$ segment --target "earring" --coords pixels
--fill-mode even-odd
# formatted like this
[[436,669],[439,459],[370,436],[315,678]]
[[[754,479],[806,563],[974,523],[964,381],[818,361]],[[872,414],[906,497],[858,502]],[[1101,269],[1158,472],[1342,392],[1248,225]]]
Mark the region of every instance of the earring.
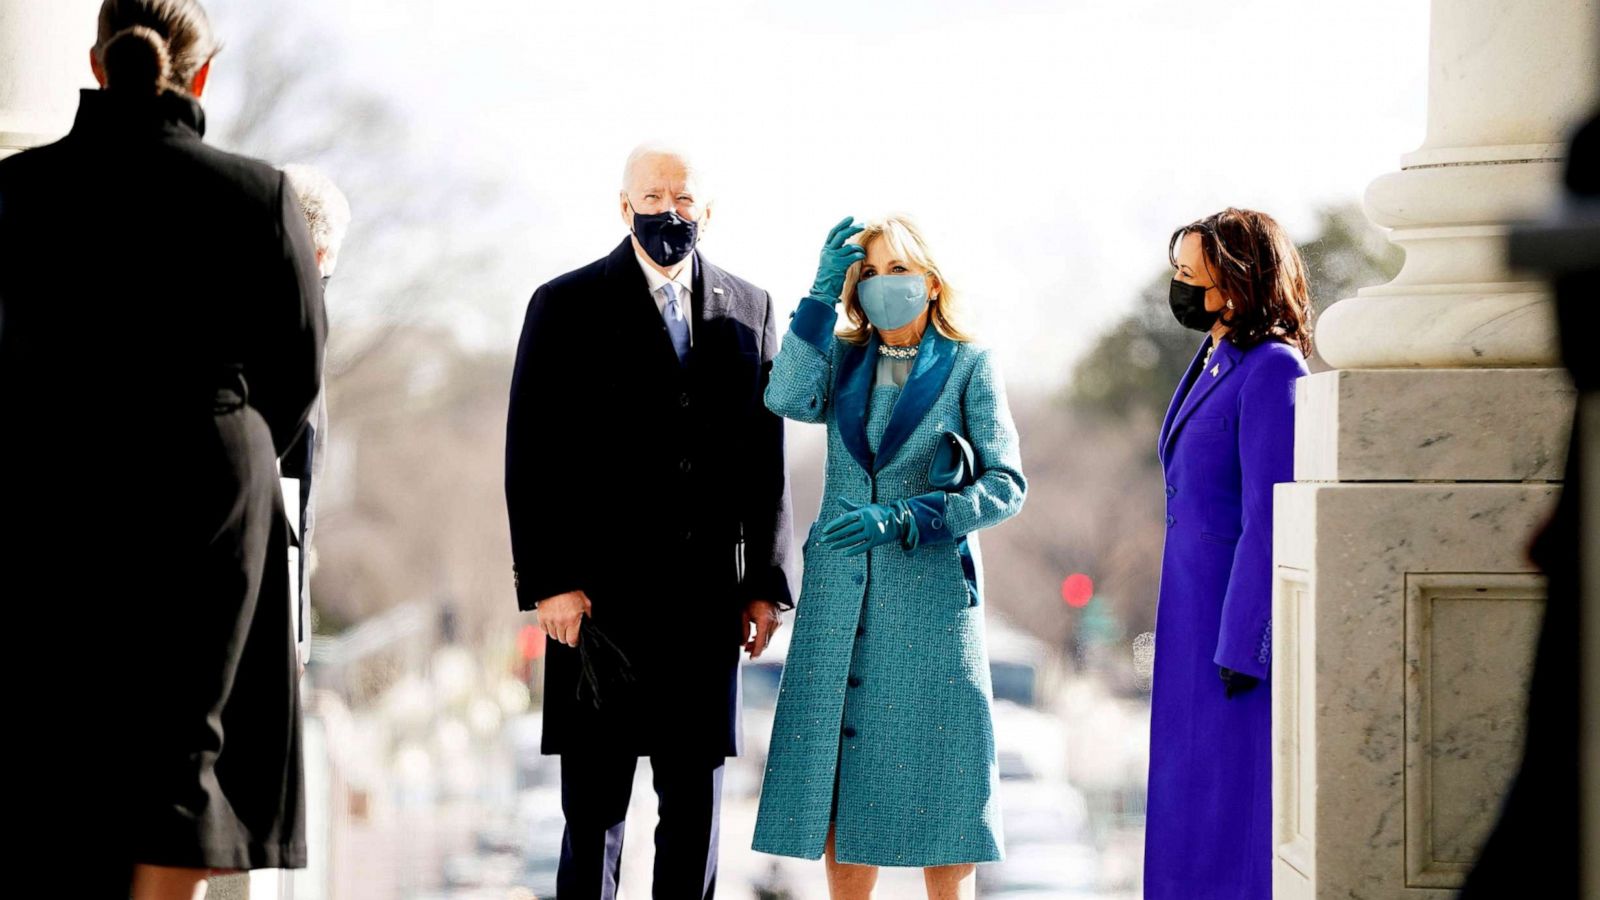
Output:
[[1234,309],[1234,304],[1231,299],[1226,302],[1226,308],[1231,310]]

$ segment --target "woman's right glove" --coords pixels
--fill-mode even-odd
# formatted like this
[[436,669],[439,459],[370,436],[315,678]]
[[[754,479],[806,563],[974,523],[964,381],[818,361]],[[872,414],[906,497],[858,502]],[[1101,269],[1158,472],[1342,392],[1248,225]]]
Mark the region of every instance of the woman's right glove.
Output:
[[891,543],[904,544],[911,529],[915,528],[914,518],[902,504],[856,504],[848,500],[840,500],[848,511],[825,524],[818,538],[818,545],[829,550],[840,550],[847,556],[858,555],[878,546]]
[[854,223],[853,217],[848,216],[830,230],[822,251],[818,271],[809,295],[830,304],[839,302],[844,287],[849,267],[865,258],[866,252],[860,245],[845,243],[849,238],[862,232],[864,228]]

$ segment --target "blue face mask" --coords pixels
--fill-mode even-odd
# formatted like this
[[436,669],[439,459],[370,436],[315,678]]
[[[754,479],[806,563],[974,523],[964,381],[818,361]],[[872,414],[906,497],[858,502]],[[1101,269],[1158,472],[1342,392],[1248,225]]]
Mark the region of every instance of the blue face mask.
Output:
[[856,289],[861,306],[871,324],[880,331],[897,329],[906,326],[919,316],[928,303],[926,279],[924,275],[908,274],[904,275],[880,275],[858,282]]

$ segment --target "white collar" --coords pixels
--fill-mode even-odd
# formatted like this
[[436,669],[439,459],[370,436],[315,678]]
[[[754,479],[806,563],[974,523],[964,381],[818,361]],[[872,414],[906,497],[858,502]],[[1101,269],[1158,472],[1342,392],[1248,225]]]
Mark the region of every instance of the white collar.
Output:
[[[635,249],[635,256],[646,278],[652,295],[656,294],[664,285],[668,283],[669,279],[658,271],[646,258]],[[670,280],[677,285],[679,297],[686,297],[692,295],[693,270],[694,264],[692,260],[688,265],[685,265],[676,278]]]

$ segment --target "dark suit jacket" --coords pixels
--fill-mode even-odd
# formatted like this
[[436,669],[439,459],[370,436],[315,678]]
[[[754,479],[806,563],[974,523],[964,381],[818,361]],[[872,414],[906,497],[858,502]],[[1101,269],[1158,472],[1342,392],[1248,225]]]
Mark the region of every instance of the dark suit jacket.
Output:
[[762,396],[777,344],[769,294],[695,255],[693,350],[680,366],[631,244],[625,239],[609,256],[540,286],[529,304],[511,388],[505,481],[520,608],[556,594],[583,589],[594,603],[594,622],[631,660],[637,682],[603,694],[601,709],[577,699],[578,652],[550,640],[546,659],[544,751],[553,754],[592,744],[649,754],[668,747],[734,755],[739,749],[738,694],[739,614],[749,600],[764,599],[792,607],[785,567],[791,528],[781,420],[764,407]]
[[185,96],[127,97],[112,91],[84,91],[74,128],[63,140],[0,161],[0,552],[0,586],[22,654],[11,661],[31,682],[17,729],[46,738],[18,789],[52,791],[46,803],[23,802],[43,816],[29,831],[53,843],[76,810],[99,809],[101,857],[194,867],[271,867],[304,865],[304,812],[283,513],[275,459],[298,435],[318,388],[324,325],[319,279],[305,222],[284,177],[270,166],[205,146],[201,106]]

